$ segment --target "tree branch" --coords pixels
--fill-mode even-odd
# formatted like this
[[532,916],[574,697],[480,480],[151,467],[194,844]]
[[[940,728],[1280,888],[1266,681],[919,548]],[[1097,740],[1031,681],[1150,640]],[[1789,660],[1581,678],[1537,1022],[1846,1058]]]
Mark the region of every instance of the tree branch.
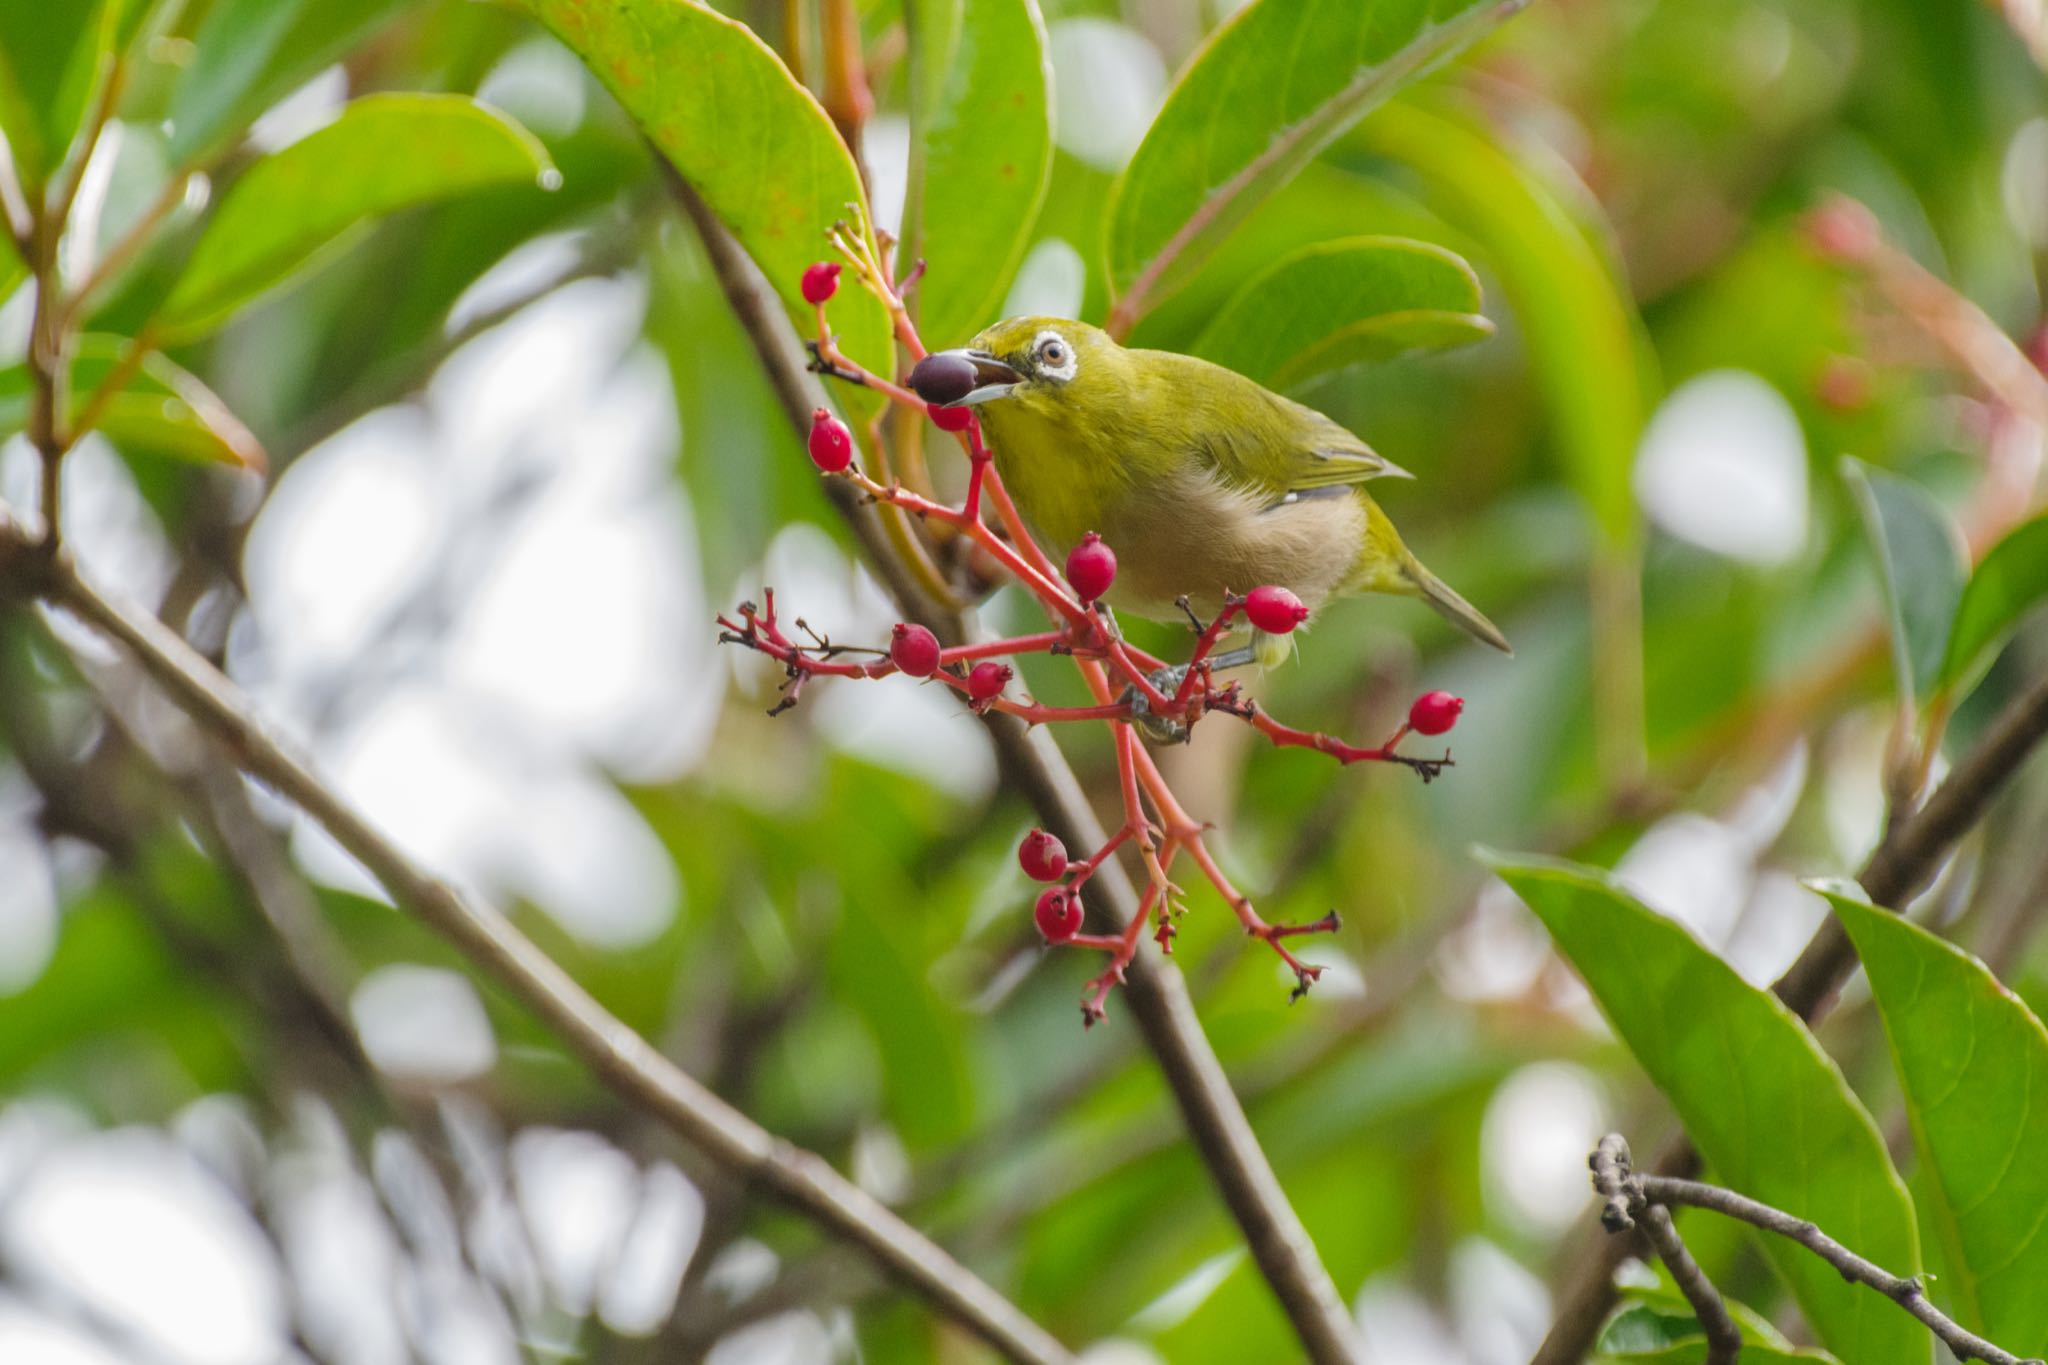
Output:
[[753,1182],[873,1259],[901,1284],[1015,1362],[1067,1362],[1066,1350],[1024,1313],[883,1205],[840,1175],[823,1158],[778,1139],[675,1066],[604,1007],[494,907],[433,876],[385,836],[265,727],[235,685],[153,616],[104,598],[81,578],[67,555],[49,553],[10,518],[0,513],[0,585],[42,600],[124,647],[178,708],[229,751],[239,766],[306,812],[359,861],[396,900],[439,932],[539,1018],[610,1087],[725,1167]]
[[[1172,963],[1146,953],[1130,963],[1125,996],[1170,1088],[1196,1148],[1248,1243],[1253,1257],[1313,1361],[1320,1365],[1355,1362],[1360,1354],[1355,1327],[1303,1224],[1289,1202],[1197,1018],[1182,975]],[[822,397],[780,306],[754,266],[689,185],[658,157],[667,185],[697,229],[725,294],[751,340],[793,428],[803,436]],[[1042,824],[1071,848],[1099,849],[1107,837],[1077,778],[1048,734],[996,712],[985,717],[1007,783],[1030,803]],[[882,576],[906,618],[927,625],[948,645],[966,642],[961,622],[930,604],[889,546],[871,506],[862,506],[847,480],[828,479],[824,487],[862,540],[869,564]],[[1138,897],[1122,868],[1107,861],[1090,884],[1091,897],[1124,926],[1138,913]]]
[[1602,1222],[1613,1232],[1630,1226],[1629,1215],[1646,1209],[1662,1214],[1666,1205],[1690,1206],[1710,1210],[1795,1242],[1826,1261],[1850,1283],[1867,1285],[1888,1297],[1929,1328],[1959,1361],[1977,1360],[1992,1365],[2044,1365],[2039,1359],[2023,1359],[1967,1331],[1931,1304],[1918,1277],[1900,1277],[1856,1254],[1807,1221],[1728,1189],[1692,1180],[1631,1173],[1627,1143],[1618,1133],[1602,1138],[1591,1159],[1595,1185],[1607,1203]]
[[1645,1197],[1641,1179],[1632,1175],[1628,1145],[1617,1133],[1603,1137],[1589,1160],[1595,1187],[1603,1199],[1602,1225],[1611,1233],[1621,1233],[1640,1225],[1700,1322],[1709,1344],[1705,1365],[1736,1365],[1742,1345],[1741,1335],[1719,1293],[1686,1248],[1666,1207]]
[[[1909,903],[1933,878],[1951,847],[1981,819],[1995,797],[2048,732],[2048,670],[2008,705],[1917,813],[1893,825],[1857,876],[1872,904],[1897,909]],[[1586,1354],[1617,1297],[1612,1276],[1628,1250],[1612,1240],[1591,1245],[1570,1277],[1551,1330],[1530,1365],[1575,1365]],[[1814,1023],[1828,1011],[1857,962],[1846,933],[1832,916],[1820,926],[1793,964],[1773,983],[1772,991],[1806,1022]],[[1659,1178],[1686,1178],[1697,1173],[1701,1158],[1682,1134],[1660,1153],[1653,1167]]]

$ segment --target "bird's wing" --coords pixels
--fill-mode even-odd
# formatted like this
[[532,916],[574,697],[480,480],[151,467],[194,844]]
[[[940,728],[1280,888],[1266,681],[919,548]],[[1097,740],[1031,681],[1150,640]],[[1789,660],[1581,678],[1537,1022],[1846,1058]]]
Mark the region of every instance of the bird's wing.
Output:
[[1338,491],[1379,477],[1413,477],[1383,457],[1355,434],[1319,412],[1274,393],[1243,375],[1198,358],[1172,353],[1145,353],[1154,373],[1172,376],[1173,406],[1145,409],[1160,422],[1156,433],[1162,441],[1190,446],[1196,458],[1226,483],[1274,504]]
[[1310,438],[1294,460],[1287,481],[1289,491],[1303,491],[1355,484],[1382,477],[1413,478],[1410,473],[1386,459],[1348,429],[1313,410],[1284,399],[1279,400],[1302,418]]

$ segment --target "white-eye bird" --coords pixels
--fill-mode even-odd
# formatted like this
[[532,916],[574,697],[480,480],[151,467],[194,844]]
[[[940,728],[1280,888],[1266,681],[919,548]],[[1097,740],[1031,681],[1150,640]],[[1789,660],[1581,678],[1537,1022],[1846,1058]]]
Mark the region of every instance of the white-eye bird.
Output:
[[[1511,648],[1495,624],[1416,560],[1365,485],[1380,477],[1410,477],[1337,422],[1230,370],[1192,356],[1124,347],[1095,326],[1056,318],[1024,316],[989,327],[962,350],[935,353],[910,378],[922,397],[942,406],[976,405],[1000,475],[1034,533],[1048,546],[1064,549],[1094,530],[1114,549],[1119,568],[1107,602],[1151,619],[1174,619],[1183,595],[1205,618],[1220,610],[1224,593],[1275,583],[1291,590],[1313,611],[1338,594],[1378,593],[1419,598],[1469,635],[1507,653]],[[1268,665],[1287,655],[1288,641],[1255,633],[1253,654]]]

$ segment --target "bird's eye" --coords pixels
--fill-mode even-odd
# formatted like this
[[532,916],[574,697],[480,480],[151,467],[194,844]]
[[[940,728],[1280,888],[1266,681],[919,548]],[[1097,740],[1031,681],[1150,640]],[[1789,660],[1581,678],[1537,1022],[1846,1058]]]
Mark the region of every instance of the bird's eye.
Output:
[[1039,347],[1039,357],[1042,363],[1050,367],[1057,368],[1065,365],[1069,354],[1066,344],[1058,339],[1048,339]]

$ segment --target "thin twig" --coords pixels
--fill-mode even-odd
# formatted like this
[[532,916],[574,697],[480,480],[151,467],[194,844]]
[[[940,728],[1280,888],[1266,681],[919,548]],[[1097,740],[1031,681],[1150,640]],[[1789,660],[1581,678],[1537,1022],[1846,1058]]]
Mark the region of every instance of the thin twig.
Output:
[[1017,1362],[1065,1362],[1071,1357],[1048,1333],[965,1267],[815,1155],[777,1138],[679,1069],[605,1008],[493,906],[431,875],[321,779],[259,720],[247,698],[184,641],[152,616],[105,598],[82,579],[66,556],[45,554],[11,519],[0,518],[0,585],[38,597],[124,647],[182,711],[231,753],[240,767],[309,814],[369,871],[392,896],[451,942],[548,1026],[625,1100],[664,1123],[720,1165],[753,1182],[827,1230],[861,1249],[907,1288]]
[[1604,1136],[1589,1159],[1594,1185],[1604,1202],[1602,1225],[1611,1233],[1621,1233],[1640,1225],[1695,1314],[1707,1338],[1708,1350],[1705,1365],[1736,1365],[1743,1344],[1740,1332],[1720,1295],[1686,1247],[1666,1207],[1645,1197],[1642,1180],[1633,1176],[1627,1143],[1619,1134]]
[[[1978,822],[2020,765],[2048,733],[2048,669],[2001,713],[1918,812],[1892,828],[1856,877],[1872,904],[1897,910],[1907,904],[1934,877],[1951,847]],[[1627,1248],[1606,1240],[1589,1246],[1587,1256],[1572,1270],[1551,1330],[1530,1365],[1575,1365],[1586,1354],[1618,1296],[1612,1277]],[[1824,922],[1789,969],[1773,984],[1772,991],[1809,1024],[1824,1016],[1857,963],[1853,948],[1838,921],[1831,917]],[[1659,1177],[1683,1178],[1698,1172],[1699,1151],[1682,1135],[1661,1152],[1653,1167]]]
[[1927,1297],[1919,1276],[1903,1277],[1891,1273],[1846,1248],[1811,1223],[1727,1189],[1690,1180],[1648,1175],[1637,1177],[1645,1196],[1659,1204],[1691,1206],[1711,1210],[1796,1242],[1828,1262],[1849,1282],[1866,1285],[1885,1295],[1930,1329],[1959,1361],[1980,1360],[1992,1365],[2044,1365],[2038,1358],[2021,1358],[1971,1333],[1941,1312]]
[[[1627,1144],[1617,1133],[1602,1138],[1591,1159],[1595,1185],[1607,1202],[1602,1221],[1613,1232],[1630,1226],[1629,1215],[1668,1206],[1689,1206],[1713,1211],[1800,1244],[1831,1265],[1849,1283],[1867,1285],[1892,1300],[1933,1332],[1958,1361],[1979,1360],[1991,1365],[2043,1365],[2042,1360],[2021,1358],[1968,1331],[1932,1305],[1918,1276],[1901,1277],[1849,1250],[1812,1223],[1728,1189],[1692,1180],[1632,1173]],[[1688,1299],[1698,1307],[1689,1290]]]
[[[1253,1258],[1315,1365],[1357,1361],[1361,1355],[1355,1327],[1303,1224],[1287,1198],[1197,1018],[1181,972],[1156,954],[1140,954],[1129,967],[1125,998],[1183,1116],[1191,1139],[1251,1250]],[[712,267],[751,340],[793,428],[802,435],[821,396],[786,317],[758,271],[690,186],[663,163],[665,181],[702,236]],[[1046,732],[999,713],[985,716],[1006,782],[1032,805],[1042,824],[1071,848],[1099,849],[1108,838],[1075,774]],[[933,608],[892,553],[870,506],[862,506],[850,481],[830,478],[824,486],[860,536],[870,565],[881,575],[907,619],[923,623],[949,644],[964,642],[960,621]],[[1139,898],[1119,863],[1105,862],[1090,884],[1091,899],[1118,923],[1127,926],[1138,912]]]

